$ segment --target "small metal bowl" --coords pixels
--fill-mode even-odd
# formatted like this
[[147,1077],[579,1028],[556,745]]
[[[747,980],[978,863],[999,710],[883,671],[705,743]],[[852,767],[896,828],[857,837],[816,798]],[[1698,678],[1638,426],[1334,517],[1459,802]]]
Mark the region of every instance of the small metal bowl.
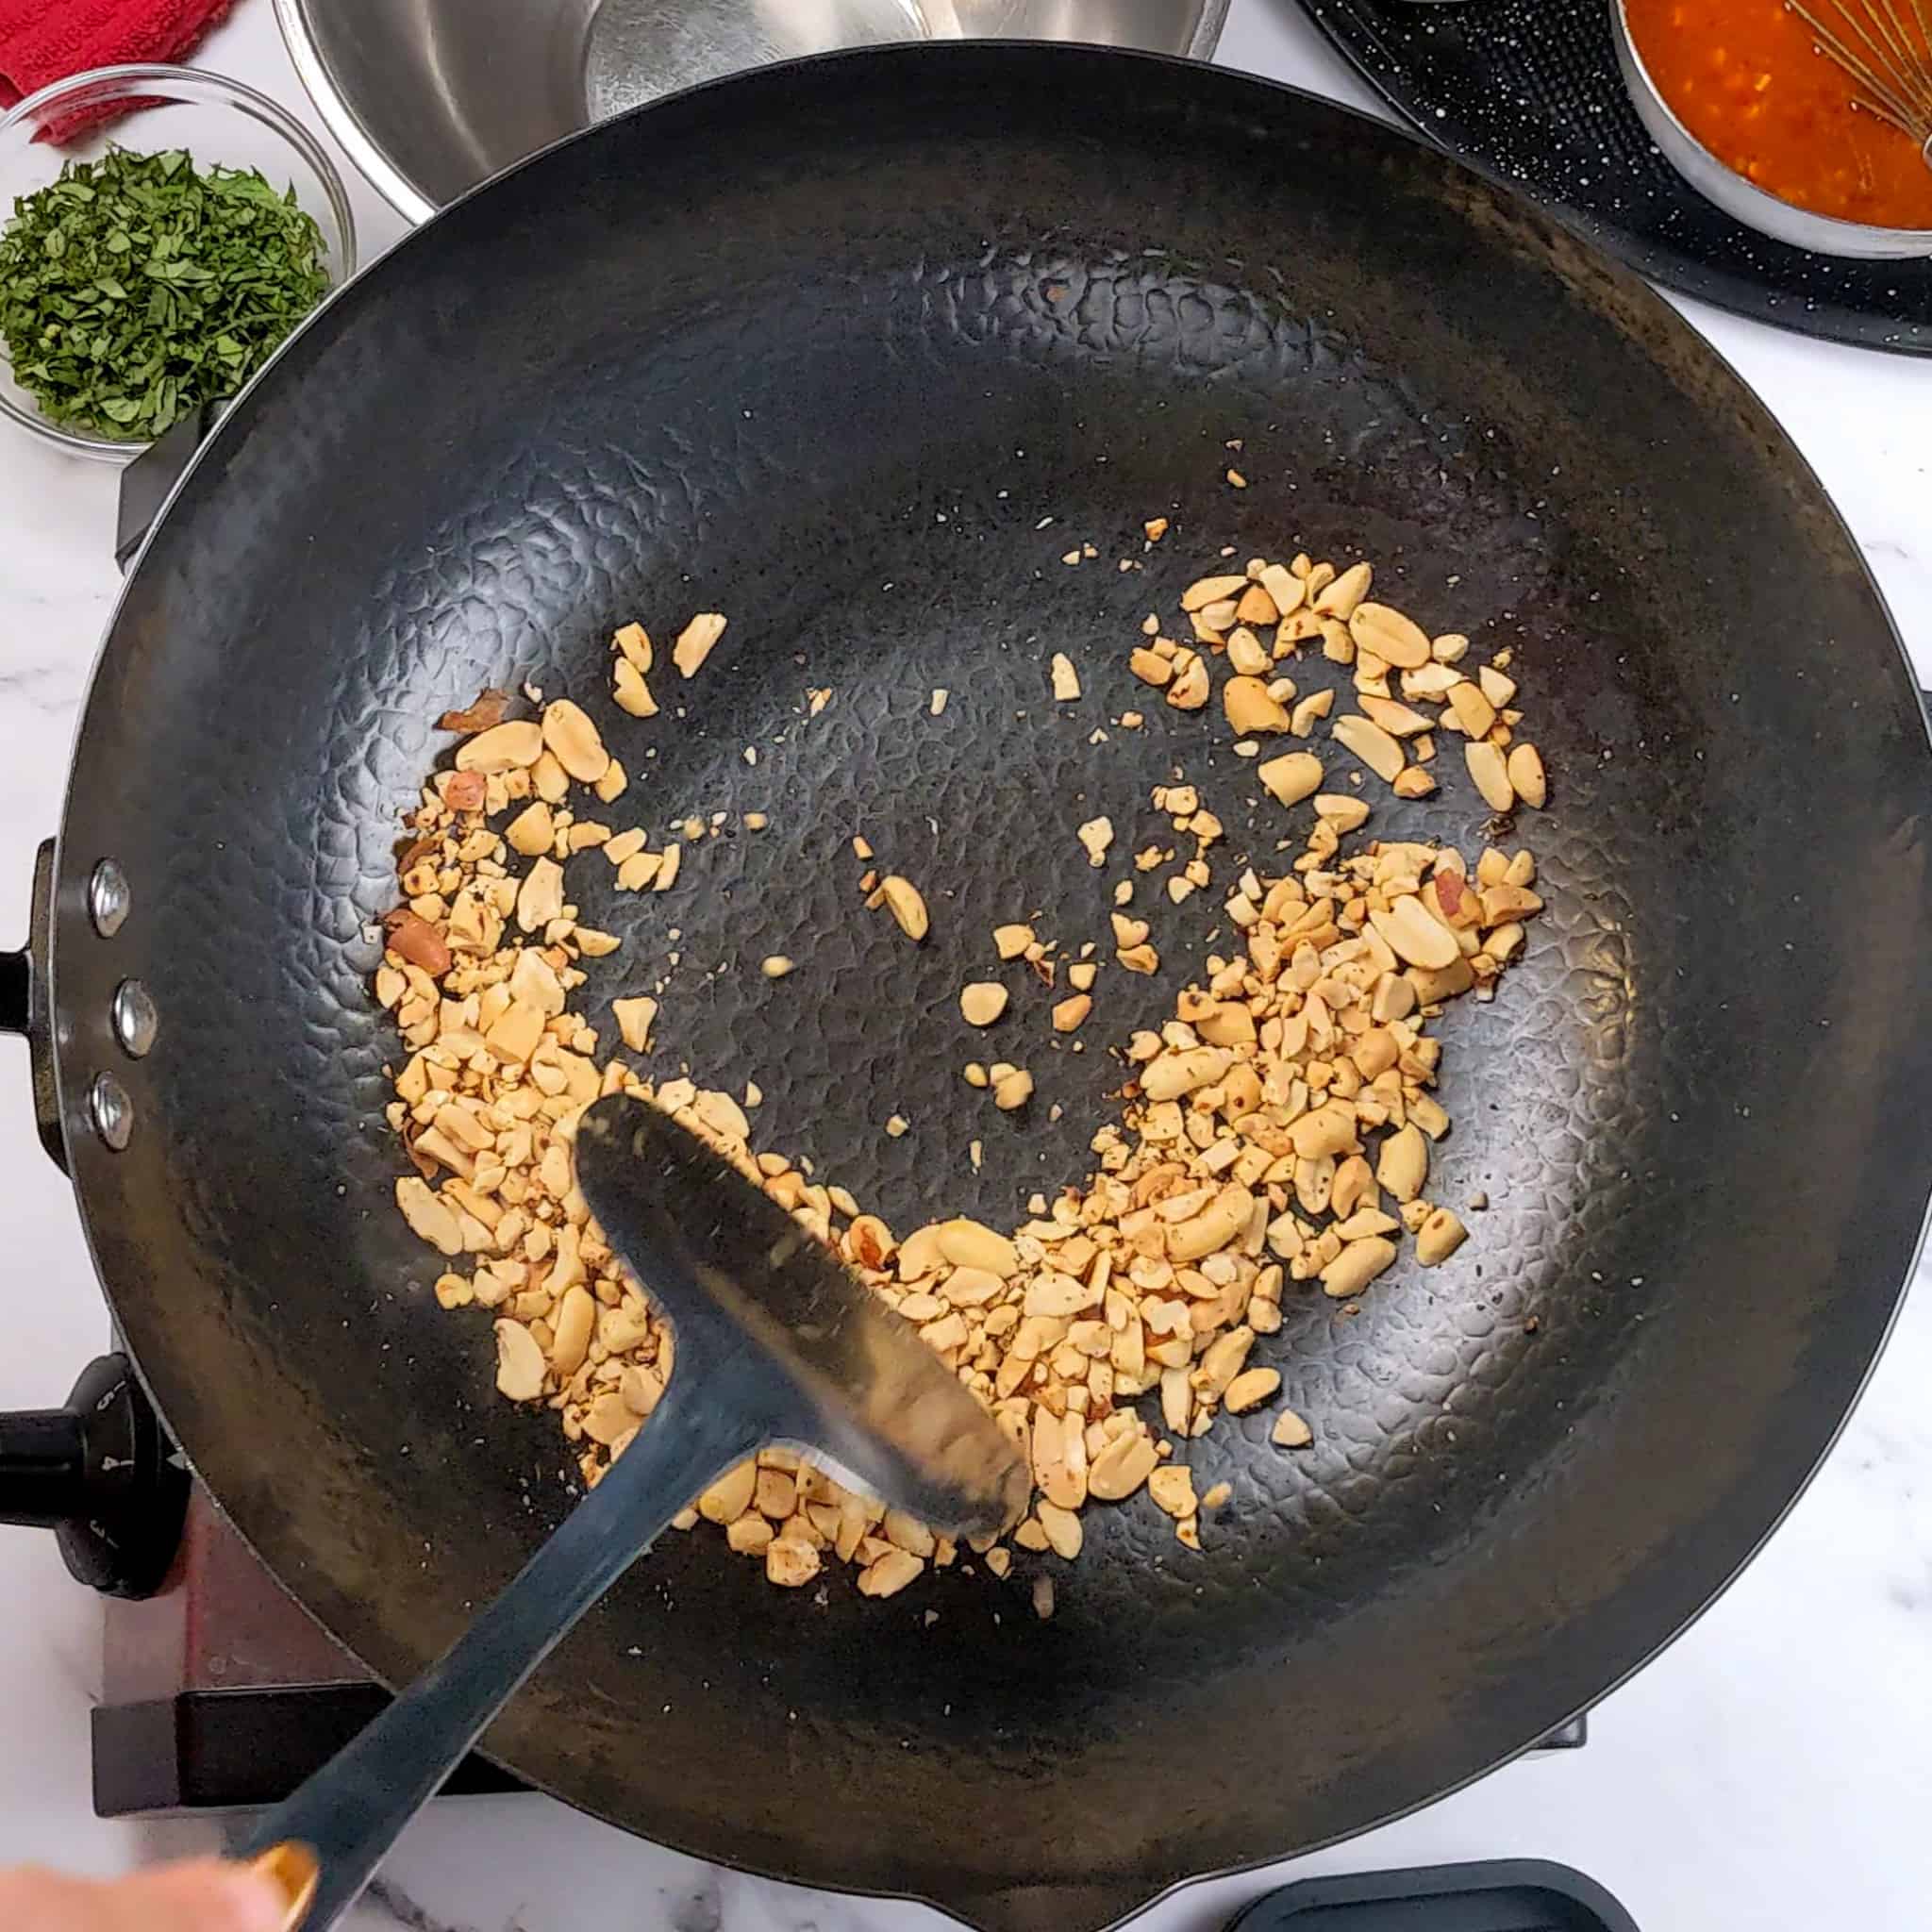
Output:
[[1230,0],[274,0],[290,58],[327,127],[357,167],[397,211],[415,224],[501,169],[610,114],[681,89],[782,59],[890,42],[999,37],[1091,42],[1208,58],[1215,47]]
[[1774,239],[1816,253],[1860,258],[1901,258],[1932,256],[1932,230],[1886,227],[1822,215],[1761,190],[1723,162],[1689,130],[1663,96],[1637,52],[1624,0],[1609,0],[1613,39],[1620,69],[1635,108],[1656,145],[1695,190],[1735,219]]
[[[10,219],[15,201],[52,183],[70,159],[97,159],[112,146],[143,150],[185,148],[198,164],[258,168],[277,189],[291,185],[298,201],[318,225],[324,243],[323,264],[332,289],[347,279],[356,267],[355,227],[347,191],[337,169],[310,133],[281,106],[252,88],[210,73],[166,65],[128,65],[90,71],[50,85],[25,99],[0,118],[0,221]],[[147,446],[142,441],[108,439],[60,425],[42,414],[30,394],[17,384],[0,353],[0,412],[42,439],[75,456],[125,463]],[[37,137],[81,115],[113,108],[125,110],[99,128],[63,145]]]

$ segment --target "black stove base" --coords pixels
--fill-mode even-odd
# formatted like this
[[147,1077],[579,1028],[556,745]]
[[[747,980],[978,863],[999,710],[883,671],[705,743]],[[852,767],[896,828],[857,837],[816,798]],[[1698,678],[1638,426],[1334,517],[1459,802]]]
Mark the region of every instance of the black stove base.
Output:
[[[192,1811],[258,1808],[278,1803],[378,1715],[391,1699],[374,1684],[333,1683],[292,1687],[191,1690],[143,1701],[96,1707],[92,1721],[94,1811],[102,1819]],[[441,1789],[445,1796],[515,1792],[529,1789],[513,1776],[473,1753]],[[1537,1750],[1577,1748],[1587,1740],[1586,1720],[1580,1717],[1542,1740]]]

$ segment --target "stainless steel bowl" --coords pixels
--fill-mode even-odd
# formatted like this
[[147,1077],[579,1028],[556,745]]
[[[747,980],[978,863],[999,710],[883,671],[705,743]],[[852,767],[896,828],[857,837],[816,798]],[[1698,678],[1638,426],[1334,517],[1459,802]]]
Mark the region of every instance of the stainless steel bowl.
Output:
[[1859,258],[1901,258],[1932,256],[1932,230],[1894,228],[1853,222],[1816,213],[1759,189],[1724,164],[1688,129],[1663,96],[1636,49],[1624,0],[1609,0],[1615,52],[1628,92],[1644,126],[1662,154],[1699,192],[1733,217],[1770,237],[1818,253]]
[[415,222],[477,183],[555,140],[641,101],[773,60],[893,40],[991,37],[1084,42],[1208,58],[1218,42],[1229,0],[275,0],[277,18],[294,65],[334,136],[389,202]]

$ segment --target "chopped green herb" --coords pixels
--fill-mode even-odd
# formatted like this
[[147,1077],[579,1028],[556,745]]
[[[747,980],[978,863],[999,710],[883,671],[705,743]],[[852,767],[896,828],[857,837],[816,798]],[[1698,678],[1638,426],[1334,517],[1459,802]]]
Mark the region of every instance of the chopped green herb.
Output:
[[58,425],[119,440],[148,441],[205,402],[231,395],[327,291],[323,236],[310,216],[255,170],[197,169],[185,150],[142,155],[114,148],[98,161],[69,161],[54,184],[15,200],[13,218],[0,233],[0,339],[15,380]]

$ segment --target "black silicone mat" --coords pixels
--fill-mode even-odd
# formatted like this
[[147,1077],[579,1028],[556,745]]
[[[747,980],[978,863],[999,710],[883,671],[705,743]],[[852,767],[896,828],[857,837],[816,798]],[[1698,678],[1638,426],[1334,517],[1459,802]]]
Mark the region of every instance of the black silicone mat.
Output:
[[1932,354],[1932,259],[1864,262],[1821,256],[1777,242],[1736,223],[1690,189],[1654,147],[1631,106],[1616,64],[1607,0],[1454,0],[1454,4],[1421,5],[1412,0],[1304,0],[1305,10],[1393,108],[1453,153],[1548,205],[1592,240],[1657,282],[1770,324],[1820,338],[1911,354]]

